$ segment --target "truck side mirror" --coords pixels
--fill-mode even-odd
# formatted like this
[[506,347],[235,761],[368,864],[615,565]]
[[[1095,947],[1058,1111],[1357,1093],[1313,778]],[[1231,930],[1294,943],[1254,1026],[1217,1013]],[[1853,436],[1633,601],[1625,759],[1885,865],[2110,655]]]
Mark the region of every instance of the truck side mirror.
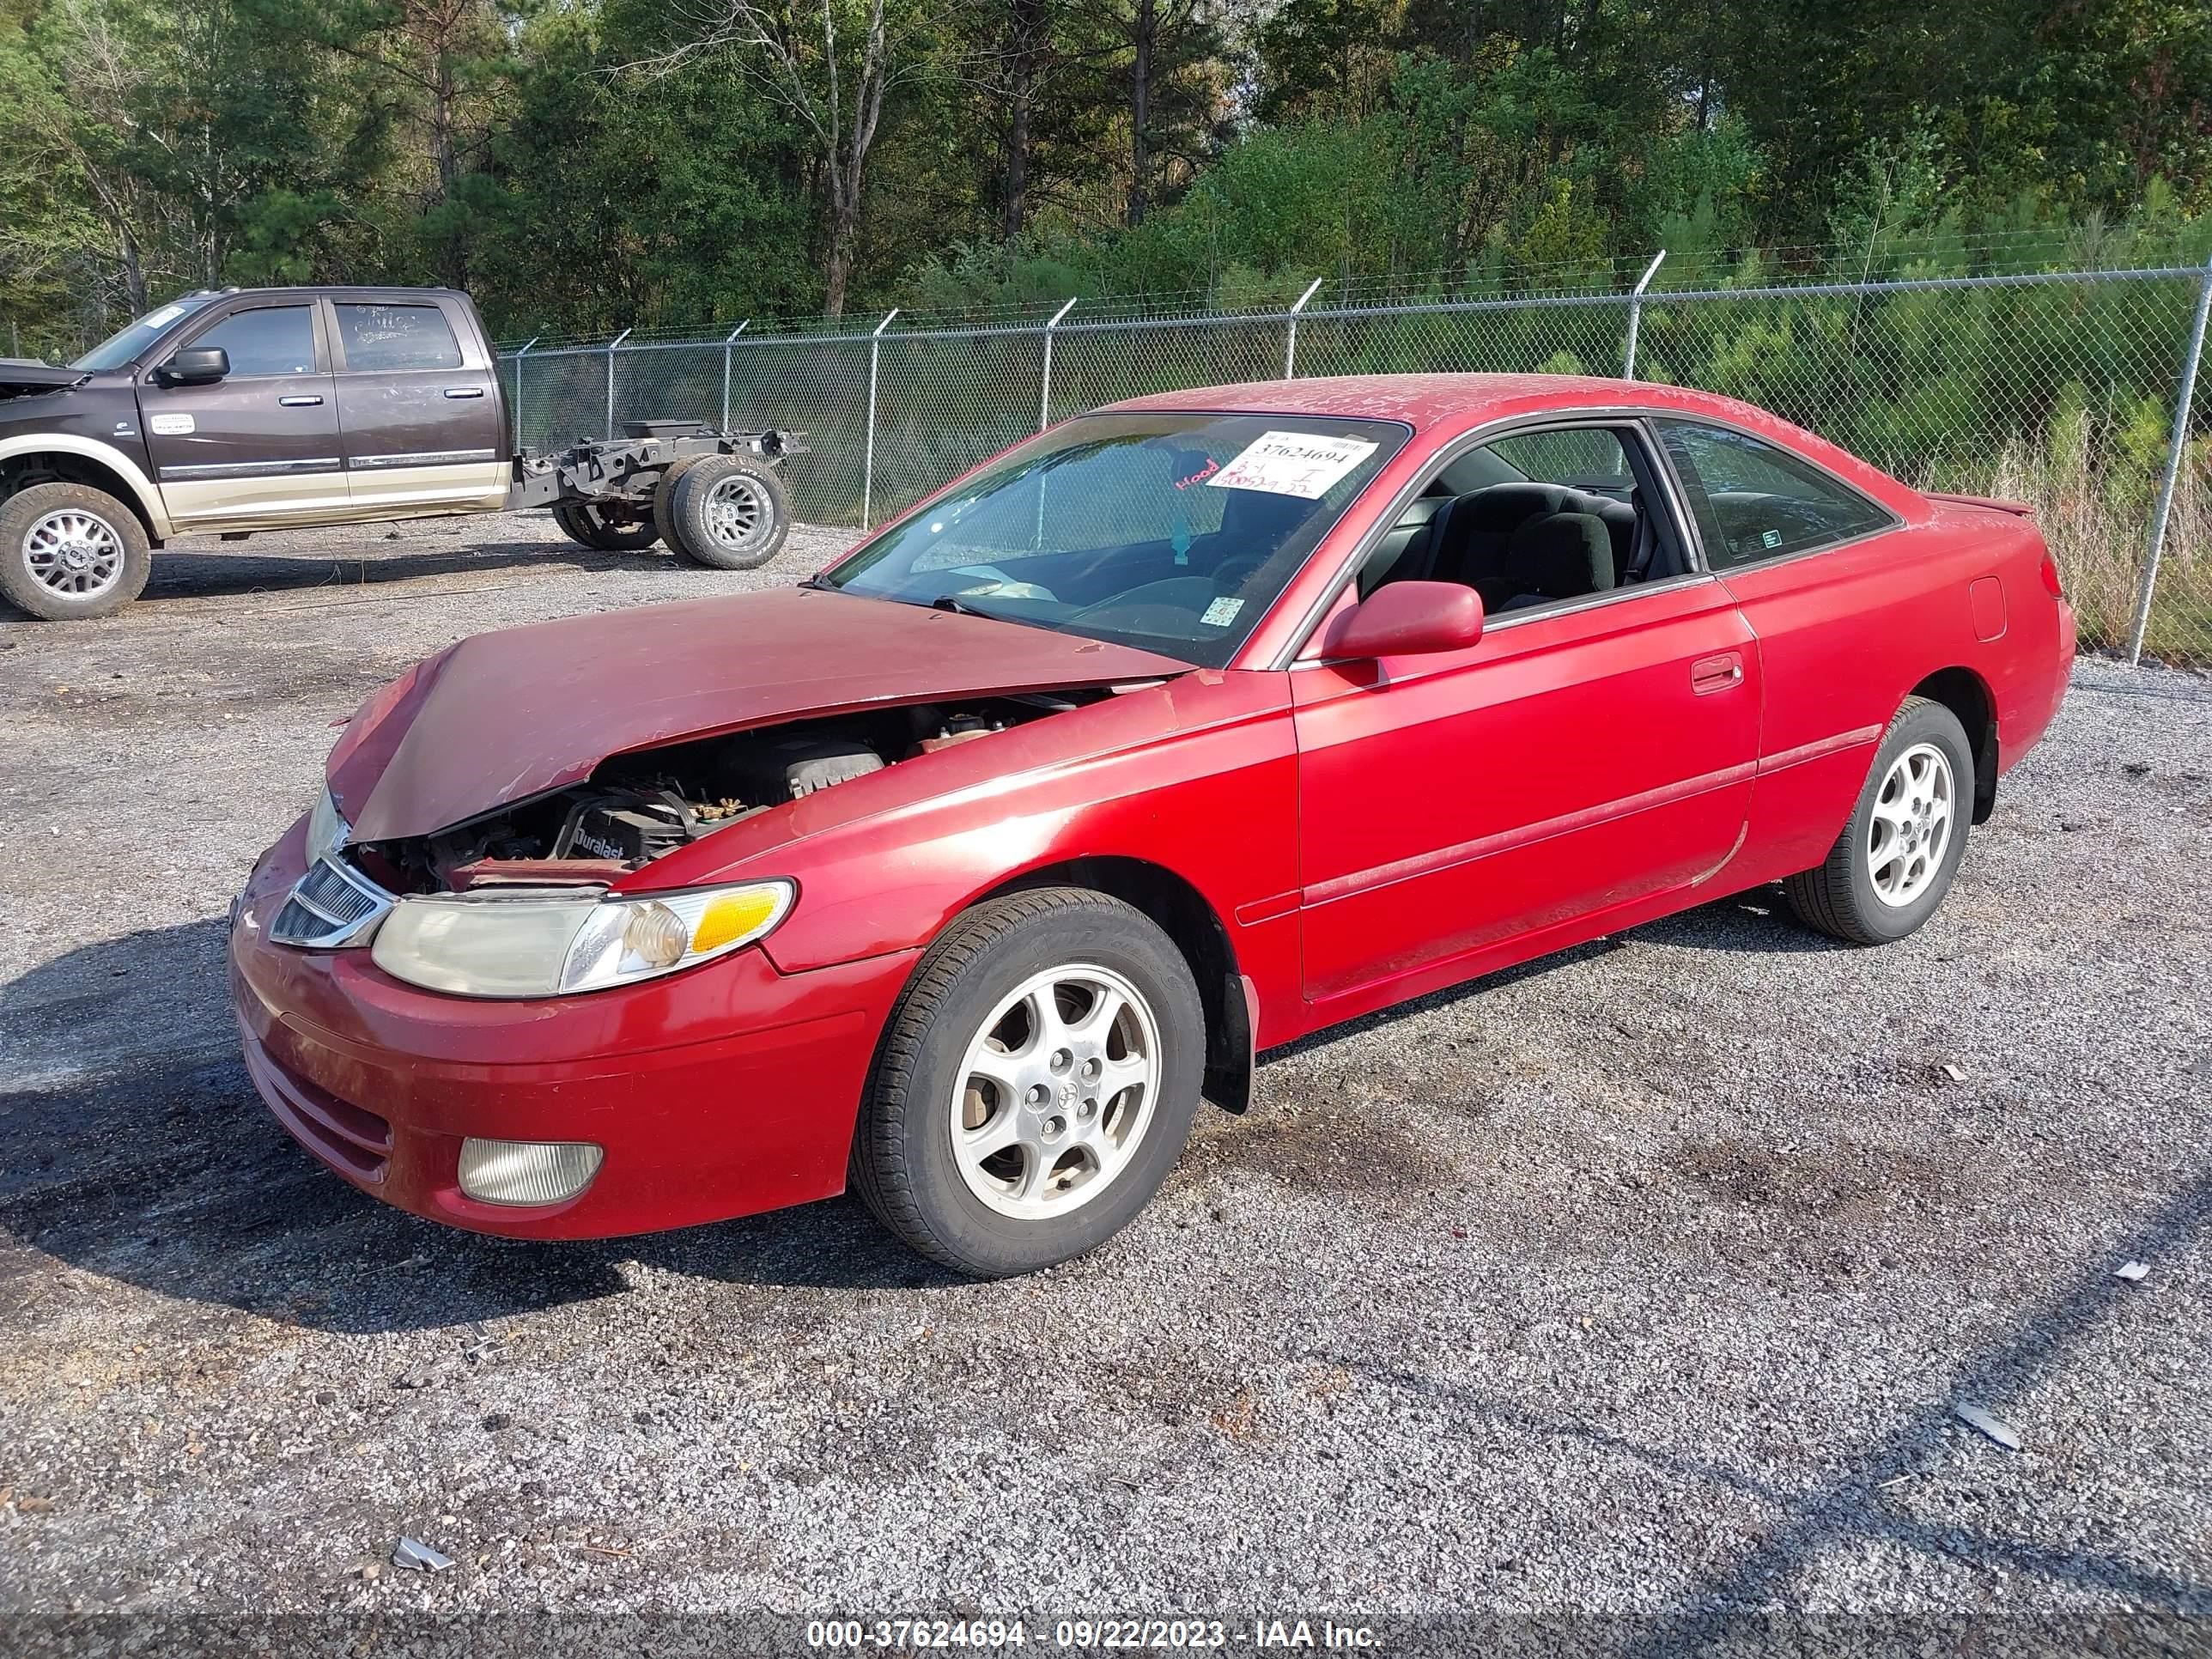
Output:
[[221,381],[231,373],[227,350],[222,348],[194,347],[176,351],[158,370],[159,378],[167,385],[206,385]]

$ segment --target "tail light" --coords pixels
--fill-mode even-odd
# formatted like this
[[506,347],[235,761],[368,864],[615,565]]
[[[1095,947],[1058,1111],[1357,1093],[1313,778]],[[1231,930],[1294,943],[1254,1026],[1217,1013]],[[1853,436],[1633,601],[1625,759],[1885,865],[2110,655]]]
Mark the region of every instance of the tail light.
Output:
[[2063,600],[2064,596],[2060,574],[2054,557],[2046,549],[2041,559],[2040,573],[2044,586],[2054,600]]

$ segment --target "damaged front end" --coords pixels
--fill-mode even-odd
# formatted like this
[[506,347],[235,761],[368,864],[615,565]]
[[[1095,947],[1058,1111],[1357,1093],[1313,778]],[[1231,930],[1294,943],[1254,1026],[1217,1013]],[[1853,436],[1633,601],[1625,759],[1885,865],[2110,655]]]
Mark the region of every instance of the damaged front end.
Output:
[[888,769],[1109,697],[1109,687],[1078,688],[875,708],[666,744],[607,757],[584,781],[514,802],[428,835],[356,841],[328,793],[309,818],[306,850],[309,863],[269,929],[272,941],[312,951],[367,945],[378,968],[404,981],[454,995],[517,1000],[574,994],[680,970],[759,941],[779,924],[798,896],[793,883],[771,879],[631,896],[613,890],[622,878],[716,831]]
[[356,845],[349,852],[359,867],[392,894],[465,893],[497,887],[611,883],[728,825],[912,759],[1094,702],[1109,693],[1098,688],[892,707],[685,741],[611,757],[584,781],[490,811],[431,835]]

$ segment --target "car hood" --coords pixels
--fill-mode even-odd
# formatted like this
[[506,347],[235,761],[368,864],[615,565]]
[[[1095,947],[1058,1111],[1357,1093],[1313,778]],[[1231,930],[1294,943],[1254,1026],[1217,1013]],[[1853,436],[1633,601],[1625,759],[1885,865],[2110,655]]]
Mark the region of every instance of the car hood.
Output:
[[90,378],[88,370],[53,367],[31,360],[0,359],[0,398],[40,394],[73,387]]
[[494,809],[584,780],[608,756],[675,741],[868,707],[1146,680],[1188,672],[1189,664],[1139,649],[1000,621],[796,586],[715,599],[628,609],[476,635],[418,665],[362,708],[333,750],[327,772],[332,793],[356,841],[382,841],[431,834]]

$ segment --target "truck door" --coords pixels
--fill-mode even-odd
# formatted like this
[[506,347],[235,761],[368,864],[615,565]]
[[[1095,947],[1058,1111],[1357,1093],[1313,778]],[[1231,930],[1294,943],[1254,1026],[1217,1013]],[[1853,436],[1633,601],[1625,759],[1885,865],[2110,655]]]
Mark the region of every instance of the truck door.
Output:
[[143,434],[170,519],[179,532],[270,528],[344,514],[349,498],[338,438],[336,400],[327,349],[313,301],[231,305],[176,341],[175,347],[221,348],[229,356],[229,374],[219,382],[191,385],[165,384],[158,364],[142,374],[137,390]]
[[473,328],[436,295],[398,298],[331,295],[328,301],[335,343],[339,430],[355,515],[459,513],[496,509],[504,504],[510,469],[495,372]]

